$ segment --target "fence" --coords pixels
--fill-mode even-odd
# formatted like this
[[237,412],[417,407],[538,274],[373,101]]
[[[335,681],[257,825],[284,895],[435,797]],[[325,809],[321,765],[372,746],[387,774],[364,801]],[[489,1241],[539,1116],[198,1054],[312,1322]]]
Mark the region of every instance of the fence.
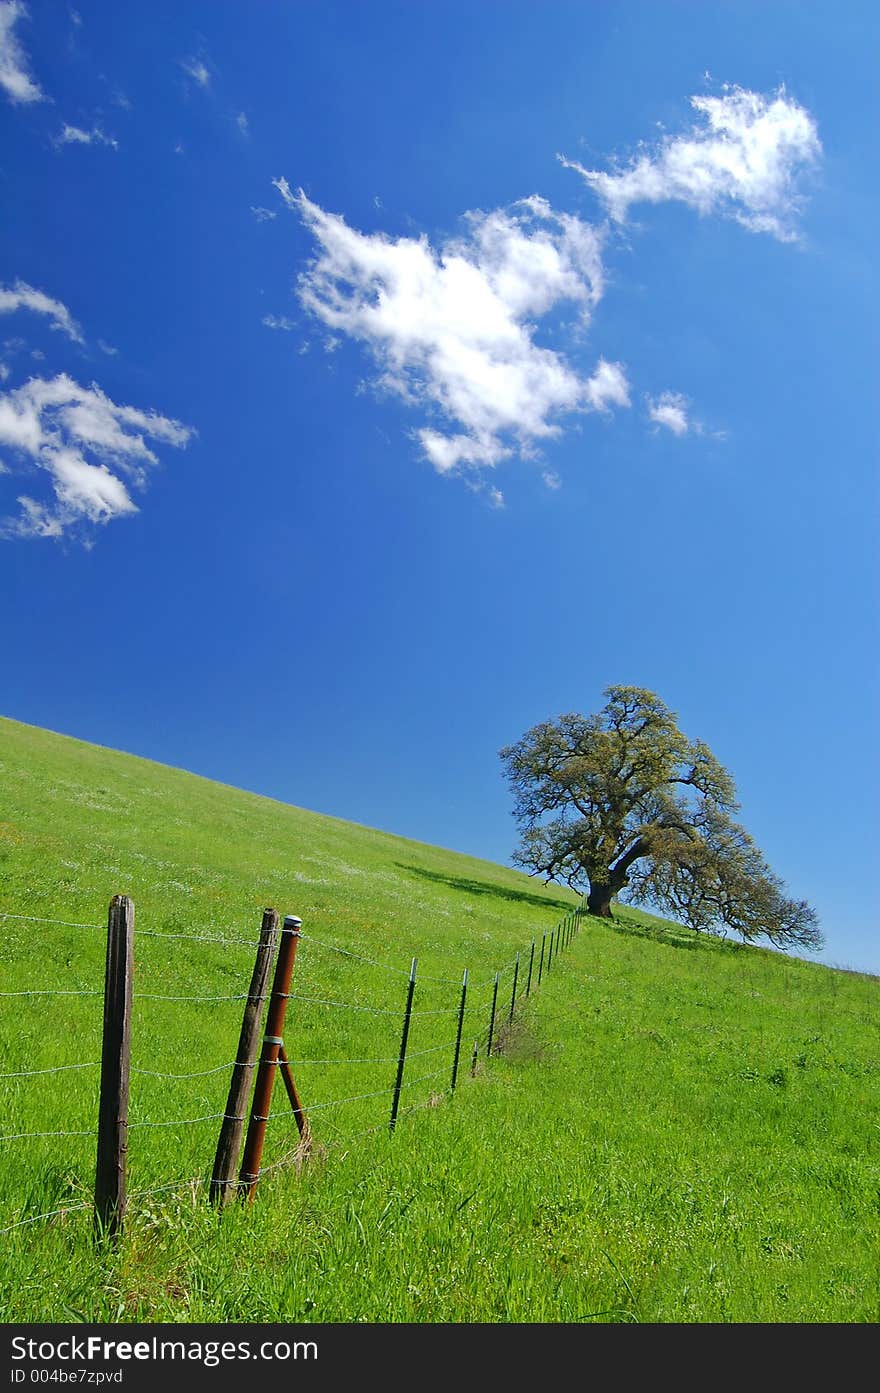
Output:
[[[276,910],[265,910],[258,940],[213,933],[191,934],[138,929],[137,940],[181,941],[222,951],[256,951],[248,990],[225,994],[199,992],[174,994],[136,990],[134,966],[134,906],[128,897],[116,896],[109,908],[104,987],[43,987],[0,993],[0,999],[14,999],[25,1010],[63,998],[103,999],[101,1046],[92,1059],[0,1071],[0,1085],[10,1088],[68,1083],[68,1108],[76,1105],[72,1079],[97,1076],[97,1125],[24,1130],[0,1128],[0,1147],[36,1142],[49,1148],[48,1164],[57,1168],[58,1143],[76,1139],[81,1171],[86,1137],[97,1145],[93,1195],[20,1216],[0,1229],[0,1234],[91,1207],[98,1236],[111,1238],[121,1230],[128,1204],[177,1189],[201,1190],[219,1206],[233,1194],[252,1199],[261,1176],[303,1161],[316,1141],[326,1151],[386,1128],[393,1134],[402,1117],[456,1093],[470,1049],[470,1074],[498,1049],[520,1006],[536,990],[580,928],[584,901],[507,964],[476,984],[466,969],[458,978],[420,974],[416,958],[407,970],[312,936],[294,915],[280,921]],[[132,1010],[150,1002],[160,1011],[186,1009],[188,1034],[195,1038],[193,1006],[202,1012],[243,1010],[236,1057],[205,1068],[147,1069],[132,1061],[132,1038],[137,1046],[145,1031],[132,1031]],[[199,1141],[201,1174],[128,1191],[129,1160],[139,1158],[142,1136],[162,1128],[184,1153],[184,1129],[200,1129],[214,1123],[219,1133],[209,1180],[205,1169],[205,1142]],[[322,978],[333,995],[313,995],[307,990],[312,956],[363,973],[367,967],[399,981],[402,991],[394,1003],[336,999],[334,971],[325,965]],[[137,1098],[147,1080],[156,1080],[154,1099],[164,1110],[176,1085],[198,1080],[209,1111],[186,1117],[129,1117],[132,1076]],[[288,1050],[283,1036],[288,1003],[295,1002],[297,1041],[309,1041],[311,1014],[335,1021],[331,1035],[342,1047],[336,1057],[315,1057]],[[345,1096],[310,1099],[315,1083],[339,1070],[368,1069],[370,1086]],[[357,1046],[347,1022],[367,1015],[388,1052],[345,1054],[346,1045]],[[45,929],[99,930],[101,926],[1,912],[1,918]],[[294,1123],[297,1141],[286,1136],[281,1154],[265,1162],[264,1151],[271,1123]],[[336,1110],[367,1124],[348,1133],[332,1122]],[[154,1040],[172,1039],[168,1017],[154,1021]],[[272,1109],[279,1073],[289,1106]],[[223,1105],[205,1086],[220,1087],[229,1078]],[[300,1088],[304,1075],[312,1087]]]

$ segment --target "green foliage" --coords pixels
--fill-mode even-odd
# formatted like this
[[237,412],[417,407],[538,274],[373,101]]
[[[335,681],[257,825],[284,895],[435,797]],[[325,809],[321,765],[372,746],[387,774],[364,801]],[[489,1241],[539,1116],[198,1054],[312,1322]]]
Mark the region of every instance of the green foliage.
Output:
[[591,910],[608,915],[612,898],[625,892],[633,903],[650,903],[677,916],[696,931],[737,932],[745,941],[763,937],[780,947],[821,945],[816,914],[806,902],[791,900],[745,829],[731,817],[737,809],[733,779],[703,742],[689,740],[677,727],[677,718],[654,693],[637,687],[611,686],[602,711],[587,718],[572,712],[531,728],[519,741],[501,750],[522,838],[513,860],[534,875],[589,891]]

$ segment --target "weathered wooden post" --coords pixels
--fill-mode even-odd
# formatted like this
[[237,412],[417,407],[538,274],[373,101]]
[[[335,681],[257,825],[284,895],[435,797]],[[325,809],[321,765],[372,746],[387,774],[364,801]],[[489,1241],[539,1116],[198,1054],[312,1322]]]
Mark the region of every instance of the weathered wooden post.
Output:
[[209,1194],[211,1204],[224,1205],[237,1182],[236,1177],[249,1093],[258,1052],[260,1024],[263,1014],[268,982],[275,950],[279,916],[275,909],[268,908],[264,911],[256,957],[244,1012],[237,1053],[218,1142]]
[[262,1153],[271,1104],[272,1093],[279,1060],[279,1051],[283,1044],[283,1031],[298,941],[302,922],[298,917],[289,915],[284,918],[255,1089],[239,1180],[239,1195],[252,1201],[258,1183]]
[[94,1206],[95,1231],[99,1238],[114,1238],[122,1231],[127,1199],[127,1139],[130,1063],[130,1029],[133,967],[134,904],[128,896],[116,895],[109,905],[105,977],[103,1032]]

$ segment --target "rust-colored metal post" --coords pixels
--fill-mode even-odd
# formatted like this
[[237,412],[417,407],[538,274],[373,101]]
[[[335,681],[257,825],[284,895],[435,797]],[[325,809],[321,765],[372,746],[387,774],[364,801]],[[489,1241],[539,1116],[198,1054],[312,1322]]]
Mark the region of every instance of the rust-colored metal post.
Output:
[[260,936],[239,1039],[238,1048],[219,1137],[209,1192],[210,1203],[223,1206],[230,1197],[235,1184],[248,1099],[259,1046],[259,1034],[271,968],[275,950],[279,916],[275,909],[267,908],[263,914]]
[[280,941],[250,1118],[239,1180],[239,1196],[252,1201],[257,1187],[266,1128],[270,1111],[272,1093],[279,1060],[279,1051],[283,1044],[282,1036],[296,952],[302,920],[295,916],[285,916]]
[[468,970],[464,969],[461,996],[458,1016],[457,1033],[450,1089],[450,1093],[454,1093],[457,1079],[462,1032],[465,1013],[468,978]]
[[127,1136],[130,1068],[130,1028],[133,968],[134,904],[128,896],[116,895],[109,905],[105,977],[103,1032],[94,1205],[94,1223],[97,1237],[114,1239],[122,1230],[127,1200]]
[[279,1062],[278,1067],[291,1105],[298,1130],[301,1137],[307,1136],[311,1130],[301,1102],[285,1048],[281,1044],[278,1056]]

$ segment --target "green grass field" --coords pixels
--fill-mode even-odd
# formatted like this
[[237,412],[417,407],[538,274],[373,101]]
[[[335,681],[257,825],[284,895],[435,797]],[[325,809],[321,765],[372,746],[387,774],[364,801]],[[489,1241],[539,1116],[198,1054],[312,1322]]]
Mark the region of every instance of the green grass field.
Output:
[[[486,1031],[493,972],[501,967],[500,1016],[506,1021],[514,958],[573,909],[575,897],[498,866],[311,813],[14,722],[0,719],[0,913],[2,941],[2,992],[0,1003],[0,1230],[0,1307],[5,1321],[875,1322],[880,1314],[880,1053],[877,979],[694,935],[675,925],[621,908],[615,924],[584,918],[574,940],[471,1078],[471,1044]],[[241,1021],[241,999],[247,988],[263,906],[303,918],[292,1000],[285,1035],[313,1127],[314,1155],[301,1171],[288,1163],[297,1134],[279,1088],[256,1203],[215,1213],[204,1198]],[[137,909],[128,1225],[117,1249],[96,1253],[90,1234],[106,907],[113,893],[130,893]],[[400,1122],[392,1138],[387,1127],[410,957],[417,956],[419,975]],[[462,1072],[453,1100],[448,1092],[459,985],[465,966],[472,976]]]

